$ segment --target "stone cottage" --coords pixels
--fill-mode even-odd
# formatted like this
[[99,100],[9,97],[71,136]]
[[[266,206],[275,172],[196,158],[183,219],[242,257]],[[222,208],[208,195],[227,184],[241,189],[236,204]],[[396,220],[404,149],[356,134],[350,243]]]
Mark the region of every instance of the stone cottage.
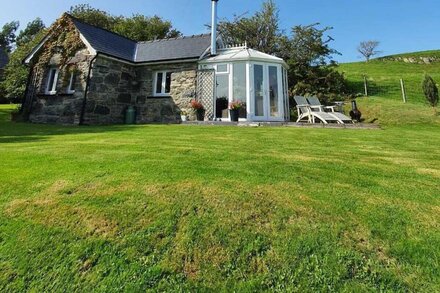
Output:
[[221,40],[216,34],[216,10],[217,0],[213,0],[213,29],[211,34],[206,34],[145,42],[136,42],[104,29],[87,24],[67,14],[63,15],[51,28],[48,35],[30,53],[24,61],[31,69],[22,110],[24,118],[37,123],[84,124],[112,124],[123,123],[127,108],[131,106],[136,109],[136,123],[179,123],[183,112],[190,112],[190,101],[197,98],[206,108],[206,119],[227,121],[230,117],[227,110],[228,102],[241,101],[245,106],[240,116],[240,120],[253,121],[284,121],[288,119],[287,76],[287,65],[282,59],[247,48],[245,45],[225,48]]
[[[31,68],[31,75],[24,104],[30,122],[47,123],[80,124],[106,124],[123,123],[125,110],[130,105],[136,106],[138,123],[159,122],[177,122],[180,118],[180,110],[188,108],[190,101],[195,95],[197,62],[206,52],[210,45],[210,34],[139,43],[103,29],[84,23],[65,13],[63,24],[68,22],[67,28],[75,31],[83,45],[66,63],[60,66],[62,48],[45,46],[46,42],[51,42],[50,37],[46,37],[27,57],[25,61]],[[45,49],[55,51],[47,62],[39,63],[39,59]]]

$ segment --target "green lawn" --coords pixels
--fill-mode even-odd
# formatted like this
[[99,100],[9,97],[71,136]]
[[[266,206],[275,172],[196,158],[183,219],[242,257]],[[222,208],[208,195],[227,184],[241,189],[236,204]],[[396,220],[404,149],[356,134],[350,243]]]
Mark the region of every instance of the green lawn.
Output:
[[0,106],[0,291],[143,291],[148,290],[237,291],[273,290],[286,291],[419,291],[440,292],[440,119],[423,114],[420,121],[416,112],[431,109],[417,103],[404,113],[395,105],[395,113],[406,118],[398,120],[381,108],[390,106],[386,99],[369,98],[359,101],[369,120],[380,119],[384,126],[383,130],[352,130],[330,129],[209,127],[172,125],[74,127],[12,123],[7,121],[11,106]]

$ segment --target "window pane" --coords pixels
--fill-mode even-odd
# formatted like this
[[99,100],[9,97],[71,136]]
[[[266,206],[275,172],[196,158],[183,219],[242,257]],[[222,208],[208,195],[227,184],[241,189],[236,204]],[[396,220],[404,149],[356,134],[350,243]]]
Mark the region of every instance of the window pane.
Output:
[[221,75],[217,75],[216,78],[216,118],[229,118],[228,114],[229,92],[229,75],[225,75],[223,74]]
[[55,84],[55,80],[56,70],[55,68],[51,68],[49,72],[49,80],[47,88],[47,91],[54,91],[55,89],[54,90]]
[[170,93],[171,81],[171,72],[167,72],[166,74],[166,78],[165,93]]
[[279,102],[278,81],[278,74],[277,67],[273,66],[269,66],[269,84],[270,104],[270,115],[273,117],[279,117],[280,115],[279,110],[279,106],[278,102]]
[[247,118],[246,107],[246,64],[242,63],[240,64],[238,63],[233,65],[233,95],[232,99],[235,101],[240,101],[243,103],[243,107],[240,110],[240,118]]
[[263,66],[261,65],[254,65],[254,76],[255,106],[255,116],[264,116],[264,110],[263,103],[264,99],[263,86]]
[[73,91],[75,90],[76,78],[76,76],[77,78],[76,73],[72,72],[71,74],[71,78],[70,82],[69,91]]
[[217,65],[217,72],[222,73],[224,73],[228,71],[227,66],[227,64],[220,64],[222,65]]
[[164,73],[160,72],[158,74],[157,72],[156,88],[156,93],[158,94],[162,93],[162,88],[163,74]]

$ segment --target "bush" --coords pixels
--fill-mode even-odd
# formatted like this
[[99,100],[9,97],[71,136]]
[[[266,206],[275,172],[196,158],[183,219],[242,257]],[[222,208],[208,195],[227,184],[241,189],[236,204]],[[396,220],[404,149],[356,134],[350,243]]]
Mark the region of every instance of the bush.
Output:
[[432,78],[431,76],[427,75],[426,74],[423,83],[423,89],[426,99],[429,104],[434,110],[434,114],[436,114],[436,107],[439,101],[438,88],[435,82]]

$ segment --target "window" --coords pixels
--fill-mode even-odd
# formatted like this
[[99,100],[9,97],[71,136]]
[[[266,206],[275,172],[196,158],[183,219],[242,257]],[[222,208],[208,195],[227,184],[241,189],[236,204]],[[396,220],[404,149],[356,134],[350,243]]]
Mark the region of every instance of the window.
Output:
[[155,85],[154,95],[157,96],[168,96],[170,92],[171,88],[171,74],[173,73],[164,71],[162,72],[156,72],[154,85]]
[[216,118],[226,118],[226,120],[229,116],[228,110],[229,98],[229,75],[227,74],[217,74],[216,77],[216,106],[215,104],[216,110]]
[[233,64],[233,94],[232,99],[235,101],[239,101],[243,103],[243,107],[240,109],[239,114],[239,118],[247,118],[246,102],[247,94],[246,81],[247,83],[246,70],[246,64],[244,63],[235,63],[237,64]]
[[228,65],[226,64],[221,64],[217,65],[217,73],[228,73]]
[[265,115],[264,110],[264,69],[263,65],[254,65],[254,106],[255,116],[260,116],[260,117]]
[[278,80],[278,68],[275,66],[269,66],[269,87],[270,109],[270,116],[273,117],[280,117],[279,105],[279,101]]
[[230,76],[228,66],[228,64],[216,64],[216,71],[215,80],[216,84],[215,93],[215,118],[222,119],[228,119],[229,117],[228,107],[230,94]]
[[51,67],[49,70],[47,80],[46,90],[46,94],[50,94],[51,95],[56,94],[56,89],[58,78],[59,73],[59,69],[55,67]]
[[68,83],[67,93],[72,94],[75,92],[75,87],[77,75],[75,71],[72,71],[70,74],[69,85]]

